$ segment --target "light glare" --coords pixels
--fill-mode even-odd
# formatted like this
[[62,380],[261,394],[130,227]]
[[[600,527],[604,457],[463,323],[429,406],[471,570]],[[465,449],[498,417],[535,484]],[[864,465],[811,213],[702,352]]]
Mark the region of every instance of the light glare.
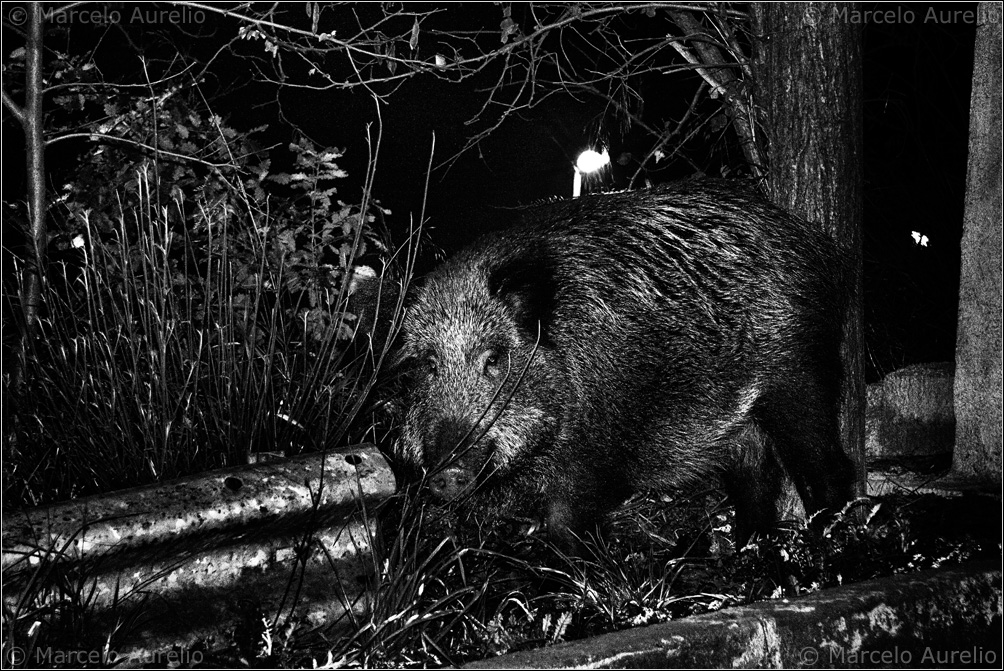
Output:
[[608,151],[605,148],[602,154],[592,150],[585,150],[579,155],[576,162],[576,166],[581,173],[590,173],[598,170],[608,164],[610,160]]

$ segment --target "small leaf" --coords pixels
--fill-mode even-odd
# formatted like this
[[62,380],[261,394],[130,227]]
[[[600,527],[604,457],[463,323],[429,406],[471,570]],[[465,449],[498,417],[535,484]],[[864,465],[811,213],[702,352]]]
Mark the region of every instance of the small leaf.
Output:
[[311,32],[315,34],[317,33],[320,15],[320,3],[314,2],[308,2],[305,7],[307,15],[311,20]]
[[386,54],[388,58],[387,65],[388,69],[392,75],[395,74],[397,68],[397,64],[396,60],[392,60],[396,55],[396,50],[393,42],[387,45]]
[[409,44],[410,49],[414,51],[417,48],[419,35],[419,22],[417,16],[414,21],[413,27],[411,33]]

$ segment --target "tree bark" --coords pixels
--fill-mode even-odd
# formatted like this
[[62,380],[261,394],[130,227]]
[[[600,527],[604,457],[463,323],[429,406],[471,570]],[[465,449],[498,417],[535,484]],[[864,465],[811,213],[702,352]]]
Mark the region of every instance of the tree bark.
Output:
[[862,112],[862,26],[842,19],[856,7],[839,3],[810,3],[753,3],[754,26],[759,38],[754,64],[758,88],[755,95],[762,112],[765,131],[768,197],[777,205],[827,229],[847,251],[853,262],[847,277],[852,293],[843,332],[843,381],[840,418],[841,442],[856,468],[856,495],[865,494],[864,430],[865,398],[861,296],[862,259],[861,234],[863,215],[862,180],[863,131]]
[[47,237],[46,220],[47,210],[45,180],[42,93],[43,89],[42,62],[44,19],[41,2],[32,2],[29,6],[29,13],[26,64],[25,106],[22,121],[25,134],[26,148],[28,203],[30,230],[30,252],[25,274],[23,294],[21,298],[27,337],[37,333],[39,312],[42,304],[41,293],[42,280],[44,276]]
[[961,265],[959,312],[957,332],[956,372],[954,384],[956,431],[953,472],[968,479],[987,482],[1000,486],[1002,479],[1002,292],[1002,191],[1004,184],[1002,169],[1002,107],[1004,103],[1001,80],[1002,62],[1002,38],[1000,4],[980,3],[977,29],[971,107],[969,151]]

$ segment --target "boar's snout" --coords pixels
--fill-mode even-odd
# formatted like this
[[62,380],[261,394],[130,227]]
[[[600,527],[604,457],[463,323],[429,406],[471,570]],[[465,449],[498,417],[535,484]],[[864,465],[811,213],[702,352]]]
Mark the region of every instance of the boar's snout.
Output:
[[450,502],[459,498],[470,490],[474,483],[475,479],[474,475],[465,469],[453,466],[447,468],[431,477],[429,484],[429,488],[435,499],[441,502]]

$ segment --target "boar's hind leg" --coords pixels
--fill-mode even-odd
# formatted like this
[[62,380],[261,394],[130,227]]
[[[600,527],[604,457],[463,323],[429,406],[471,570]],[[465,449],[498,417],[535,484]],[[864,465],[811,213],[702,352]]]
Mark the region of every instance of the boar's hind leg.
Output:
[[756,414],[765,431],[770,435],[782,464],[795,485],[808,516],[824,510],[830,513],[837,511],[850,499],[853,474],[851,462],[844,454],[839,442],[836,395],[836,390],[810,379],[803,379],[763,398]]

